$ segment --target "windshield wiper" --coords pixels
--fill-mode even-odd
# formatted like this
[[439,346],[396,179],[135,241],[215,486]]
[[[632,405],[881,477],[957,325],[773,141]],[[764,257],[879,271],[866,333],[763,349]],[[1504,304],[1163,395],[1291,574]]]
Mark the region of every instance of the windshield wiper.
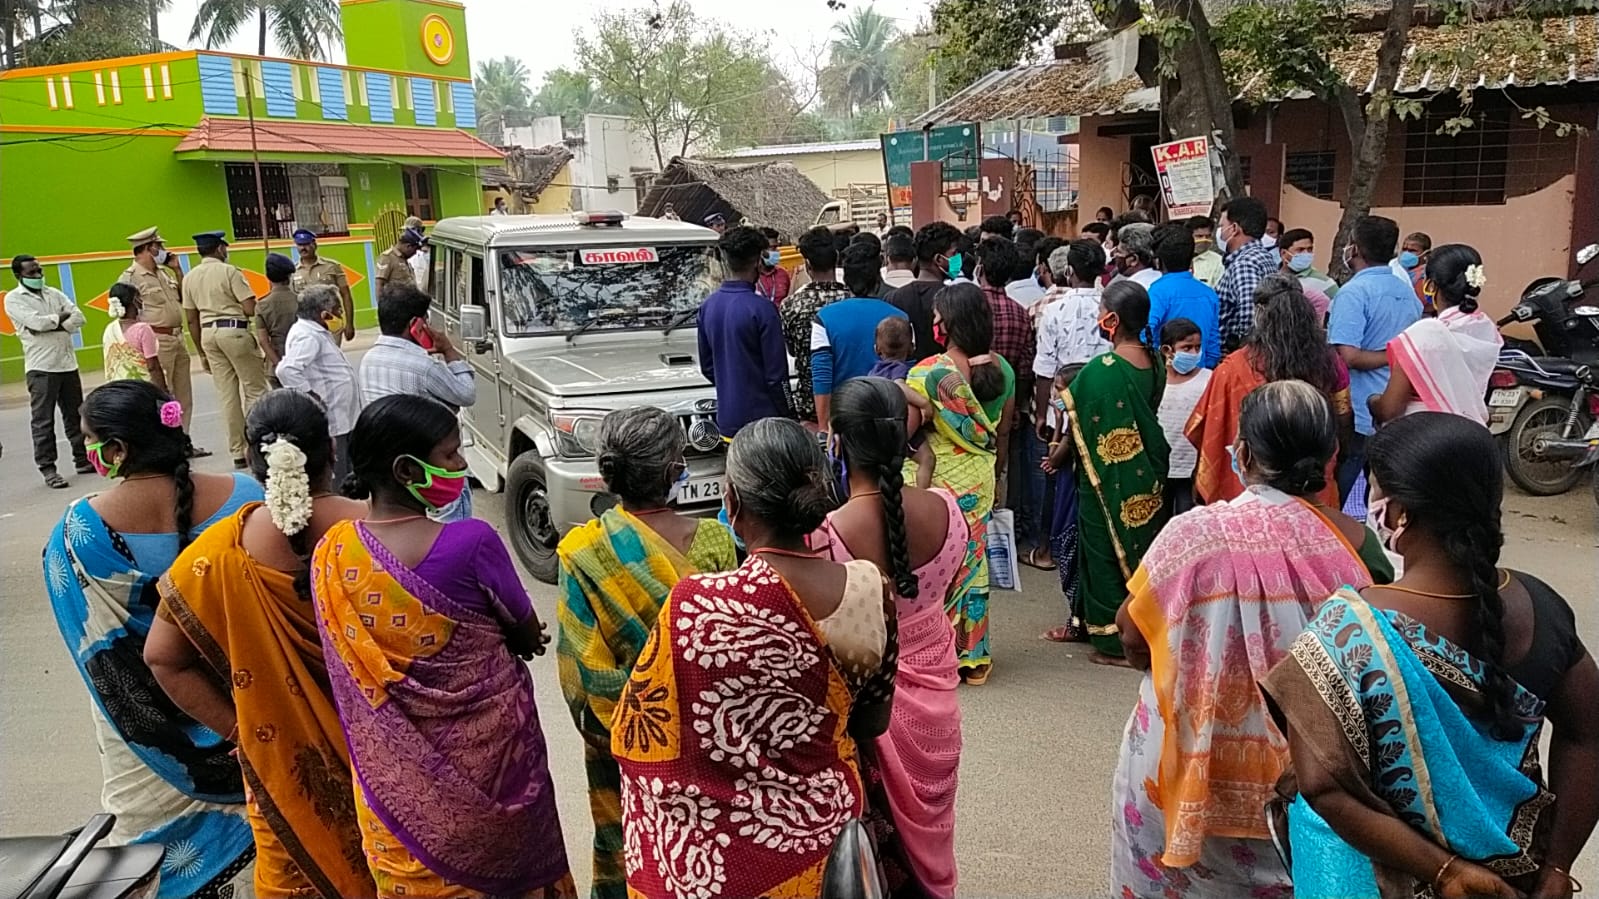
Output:
[[687,323],[692,319],[696,318],[699,312],[699,307],[697,306],[677,315],[669,322],[663,331],[663,336],[669,336],[673,331]]

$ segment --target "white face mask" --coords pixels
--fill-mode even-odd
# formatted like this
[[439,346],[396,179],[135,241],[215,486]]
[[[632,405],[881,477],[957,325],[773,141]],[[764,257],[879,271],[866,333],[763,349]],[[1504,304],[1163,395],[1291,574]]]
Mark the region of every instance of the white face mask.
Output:
[[690,479],[689,469],[686,463],[683,461],[681,470],[678,476],[670,486],[668,492],[666,501],[668,505],[674,505],[679,501],[682,489]]
[[1372,501],[1368,504],[1367,524],[1380,539],[1384,548],[1395,555],[1399,555],[1398,541],[1408,526],[1402,523],[1396,527],[1390,527],[1387,523],[1387,509],[1390,501],[1386,496]]
[[170,257],[169,251],[164,248],[162,248],[155,251],[154,258],[155,265],[164,265]]

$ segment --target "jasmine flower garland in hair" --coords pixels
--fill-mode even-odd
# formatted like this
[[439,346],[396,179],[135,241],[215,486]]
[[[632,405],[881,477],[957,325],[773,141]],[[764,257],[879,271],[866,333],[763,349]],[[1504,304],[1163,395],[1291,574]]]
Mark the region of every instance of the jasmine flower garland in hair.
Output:
[[1480,290],[1487,284],[1487,280],[1483,264],[1473,264],[1468,266],[1465,272],[1465,279],[1469,286]]
[[107,310],[112,317],[116,319],[121,319],[125,314],[126,310],[121,300],[113,296],[108,298],[107,303]]
[[270,438],[262,443],[261,450],[267,462],[267,475],[265,487],[265,502],[274,525],[286,536],[291,536],[303,530],[309,523],[312,513],[309,477],[305,469],[307,458],[302,450],[285,437],[269,434]]

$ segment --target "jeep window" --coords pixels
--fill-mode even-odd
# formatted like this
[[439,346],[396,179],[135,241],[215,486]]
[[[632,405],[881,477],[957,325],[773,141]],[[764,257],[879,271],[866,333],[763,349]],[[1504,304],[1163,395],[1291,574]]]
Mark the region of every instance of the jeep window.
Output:
[[582,262],[584,248],[501,251],[498,255],[501,302],[505,321],[503,333],[513,336],[567,333],[594,322],[587,330],[615,330],[662,324],[680,313],[696,308],[723,280],[723,269],[715,248],[710,246],[654,247],[657,261],[589,264]]
[[450,281],[447,267],[452,264],[457,264],[460,257],[459,251],[440,245],[434,245],[432,252],[432,273],[430,282],[433,286],[432,296],[450,316],[454,316],[457,312],[460,300],[458,293],[454,293],[449,289]]

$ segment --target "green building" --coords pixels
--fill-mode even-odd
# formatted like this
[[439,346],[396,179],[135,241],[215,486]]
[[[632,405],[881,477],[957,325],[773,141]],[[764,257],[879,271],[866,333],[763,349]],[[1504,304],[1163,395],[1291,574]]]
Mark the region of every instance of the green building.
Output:
[[[132,260],[126,236],[155,224],[186,271],[196,261],[191,234],[224,228],[232,242],[231,257],[261,294],[265,294],[264,256],[269,250],[294,256],[291,232],[304,227],[319,235],[319,253],[344,265],[355,295],[358,327],[374,325],[373,275],[376,257],[391,244],[408,214],[430,222],[446,216],[479,214],[485,211],[479,169],[501,163],[502,153],[478,139],[463,5],[451,0],[340,0],[347,65],[194,50],[0,71],[0,293],[16,286],[8,265],[11,255],[29,253],[43,261],[47,280],[85,308],[89,322],[80,335],[82,368],[100,369],[107,290]],[[0,380],[21,380],[23,352],[9,320],[0,314]],[[261,185],[258,194],[254,161],[259,160]]]

